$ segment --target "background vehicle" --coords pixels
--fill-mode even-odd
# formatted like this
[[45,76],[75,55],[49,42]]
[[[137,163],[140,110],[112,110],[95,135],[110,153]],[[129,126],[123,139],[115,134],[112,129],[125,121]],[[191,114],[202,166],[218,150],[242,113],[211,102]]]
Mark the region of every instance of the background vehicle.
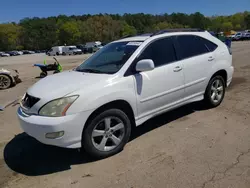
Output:
[[10,51],[6,53],[10,54],[10,56],[16,56],[21,55],[16,51]]
[[36,52],[28,50],[23,50],[23,52],[22,50],[23,54],[34,54]]
[[4,52],[0,52],[0,57],[9,57],[11,55],[9,54]]
[[82,50],[77,48],[76,46],[64,46],[62,49],[62,55],[73,55],[82,54]]
[[100,49],[102,48],[101,42],[100,41],[96,41],[94,42],[87,42],[85,45],[85,50],[87,53],[91,53],[95,52]]
[[83,52],[81,53],[87,53],[87,47],[86,49],[84,44],[78,44],[80,45],[75,46]]
[[19,55],[23,55],[23,52],[21,51],[16,51]]
[[108,157],[121,151],[129,139],[132,125],[139,126],[149,119],[165,112],[192,102],[203,100],[208,107],[216,107],[221,104],[225,94],[225,89],[231,83],[234,70],[232,63],[232,57],[230,49],[221,41],[207,32],[195,29],[171,29],[157,32],[149,35],[129,37],[110,43],[95,53],[73,71],[66,71],[41,80],[28,90],[18,110],[18,115],[22,129],[41,142],[46,144],[69,148],[76,148],[83,147],[88,153],[97,158]]
[[243,39],[243,33],[240,32],[236,33],[236,34],[232,36],[232,40],[235,41],[239,41]]
[[58,55],[56,56],[61,55],[62,55],[62,51],[64,47],[65,46],[54,46],[56,47],[52,47],[47,53],[48,56],[53,56]]
[[0,69],[0,90],[2,89],[6,89],[17,84],[18,83],[22,81],[19,78],[19,74],[17,70],[10,70],[4,69]]
[[242,39],[243,40],[250,40],[250,33],[244,33]]

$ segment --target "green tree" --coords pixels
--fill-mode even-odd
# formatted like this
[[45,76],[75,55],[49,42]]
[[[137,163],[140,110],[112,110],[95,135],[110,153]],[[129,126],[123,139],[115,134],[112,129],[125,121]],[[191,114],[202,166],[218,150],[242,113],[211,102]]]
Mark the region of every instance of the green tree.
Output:
[[20,32],[21,28],[20,26],[16,24],[11,23],[9,24],[0,24],[0,50],[11,50],[16,48],[16,46],[20,46]]
[[60,44],[63,45],[63,44],[72,45],[76,43],[80,40],[81,36],[80,27],[79,29],[79,24],[75,21],[68,21],[61,25],[58,32],[58,39]]
[[226,22],[222,24],[222,30],[225,31],[229,31],[233,29],[233,24],[230,22]]
[[12,23],[0,24],[0,49],[3,50],[28,49],[46,49],[56,45],[84,43],[90,41],[101,40],[99,41],[108,42],[114,40],[126,35],[132,35],[152,32],[164,29],[173,28],[181,28],[186,27],[206,29],[217,32],[224,31],[229,31],[232,29],[239,30],[250,29],[250,11],[246,11],[227,16],[217,16],[207,17],[199,12],[191,14],[178,13],[154,15],[141,13],[119,15],[121,14],[75,15],[69,16],[61,15],[45,18],[27,18],[23,19],[18,23]]
[[122,32],[121,36],[134,35],[137,33],[136,29],[132,26],[128,25],[125,21],[123,22],[122,23]]
[[245,24],[247,29],[250,29],[250,14],[248,14],[245,18],[245,20],[244,18]]

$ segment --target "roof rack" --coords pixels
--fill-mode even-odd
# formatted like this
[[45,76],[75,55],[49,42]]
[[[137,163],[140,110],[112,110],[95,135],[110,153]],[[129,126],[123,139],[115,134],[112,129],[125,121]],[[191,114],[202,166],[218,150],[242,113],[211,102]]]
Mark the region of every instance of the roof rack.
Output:
[[203,32],[204,30],[197,28],[177,28],[175,29],[171,29],[161,30],[156,32],[151,35],[151,37],[156,35],[172,32]]
[[126,35],[122,37],[120,38],[122,39],[132,37],[135,35]]
[[132,37],[139,36],[150,36],[154,33],[142,33],[142,34],[128,35],[123,36],[121,39]]

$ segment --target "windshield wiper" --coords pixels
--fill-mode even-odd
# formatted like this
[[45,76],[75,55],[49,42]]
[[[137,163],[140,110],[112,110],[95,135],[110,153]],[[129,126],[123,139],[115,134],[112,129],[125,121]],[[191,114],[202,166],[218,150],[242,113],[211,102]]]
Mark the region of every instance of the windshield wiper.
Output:
[[99,70],[93,69],[89,69],[87,68],[85,69],[76,70],[76,71],[81,72],[93,73],[97,73],[104,74],[106,73]]

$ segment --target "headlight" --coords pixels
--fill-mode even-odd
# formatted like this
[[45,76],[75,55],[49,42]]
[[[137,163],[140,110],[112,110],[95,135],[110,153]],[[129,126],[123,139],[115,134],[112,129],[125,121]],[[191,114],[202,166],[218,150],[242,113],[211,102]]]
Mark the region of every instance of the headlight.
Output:
[[43,106],[39,111],[39,115],[45,116],[56,117],[65,116],[66,114],[66,112],[71,105],[78,97],[79,96],[69,96],[71,97],[66,97],[58,99],[51,101]]

